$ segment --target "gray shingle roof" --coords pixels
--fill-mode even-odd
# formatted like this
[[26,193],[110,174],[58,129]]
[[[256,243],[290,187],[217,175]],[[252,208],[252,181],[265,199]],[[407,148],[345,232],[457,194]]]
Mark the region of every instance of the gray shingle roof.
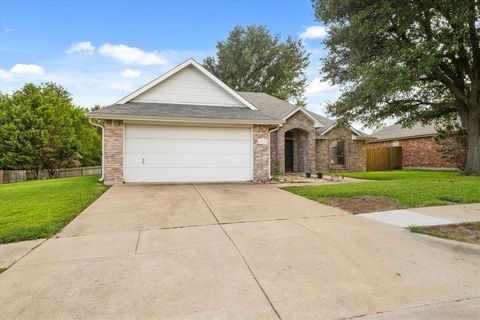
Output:
[[273,118],[277,119],[281,119],[285,116],[292,111],[298,107],[289,103],[285,101],[264,93],[250,92],[236,92],[240,95],[263,113]]
[[[283,118],[298,107],[288,102],[275,97],[264,93],[252,92],[236,92],[239,94],[245,99],[265,114],[277,119],[281,119]],[[334,122],[334,121],[313,112],[307,110],[307,112],[315,118],[319,122],[324,125],[327,125]]]
[[162,103],[149,103],[130,102],[123,104],[114,104],[89,113],[94,118],[97,116],[103,117],[110,116],[132,116],[149,117],[170,118],[175,119],[182,118],[205,119],[236,120],[247,120],[277,123],[277,120],[259,111],[252,110],[245,107],[229,107],[215,106],[193,105],[185,105]]
[[433,125],[429,125],[425,126],[419,124],[415,125],[411,128],[404,128],[399,124],[393,124],[395,125],[388,126],[371,134],[374,137],[380,140],[400,139],[409,137],[424,136],[435,135],[436,131]]
[[[251,110],[247,108],[237,107],[208,106],[200,105],[185,105],[162,103],[151,103],[129,102],[122,104],[114,104],[89,113],[91,117],[112,115],[113,116],[139,116],[150,117],[173,118],[190,118],[242,120],[273,121],[282,119],[291,112],[297,108],[297,106],[277,98],[264,93],[250,92],[238,92],[241,96],[259,110]],[[307,111],[324,126],[331,125],[334,121],[326,118],[313,112]]]

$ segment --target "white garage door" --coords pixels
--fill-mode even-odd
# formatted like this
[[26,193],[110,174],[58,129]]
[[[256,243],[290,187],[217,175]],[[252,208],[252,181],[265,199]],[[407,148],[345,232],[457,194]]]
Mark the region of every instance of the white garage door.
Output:
[[250,128],[196,127],[182,126],[126,125],[125,140],[125,182],[186,182],[203,181],[207,182],[222,181],[247,181],[252,179],[252,140]]

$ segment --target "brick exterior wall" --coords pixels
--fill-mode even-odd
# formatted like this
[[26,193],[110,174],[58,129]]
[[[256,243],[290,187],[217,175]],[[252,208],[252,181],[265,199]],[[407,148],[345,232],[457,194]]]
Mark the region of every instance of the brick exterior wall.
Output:
[[105,120],[104,125],[103,123],[104,129],[104,178],[105,184],[118,184],[123,182],[123,138],[124,132],[123,121],[119,120]]
[[268,141],[268,135],[269,127],[262,125],[254,125],[253,128],[253,181],[268,181],[270,177],[269,176],[269,159],[270,147],[268,143],[264,144],[259,144],[258,141],[260,139],[264,139]]
[[[293,129],[302,130],[305,134],[305,139],[302,152],[306,156],[300,162],[304,170],[313,172],[316,167],[316,135],[313,121],[302,112],[299,111],[286,120],[281,128],[272,134],[271,141],[272,148],[275,148],[275,151],[271,152],[272,156],[271,161],[272,168],[278,168],[281,175],[285,174],[285,132]],[[298,150],[294,150],[294,152]]]
[[[313,173],[317,171],[328,172],[333,170],[366,171],[365,141],[351,139],[352,133],[348,130],[340,128],[335,128],[328,132],[325,139],[317,139],[313,121],[300,112],[298,112],[287,120],[285,124],[278,130],[272,133],[270,139],[270,144],[258,144],[260,138],[268,141],[269,126],[263,125],[253,125],[253,181],[265,181],[269,179],[270,168],[278,168],[281,174],[285,174],[285,132],[294,130],[294,153],[298,154],[294,162],[294,168],[300,172],[309,171]],[[117,184],[123,182],[123,147],[124,129],[123,122],[118,120],[104,120],[105,136],[104,146],[105,150],[104,169],[104,180],[106,184]],[[333,139],[340,139],[345,140],[346,156],[346,165],[341,168],[335,168],[330,163],[330,144]]]
[[[335,127],[325,134],[324,139],[317,139],[317,151],[316,155],[317,159],[317,170],[322,172],[341,171],[366,171],[366,145],[364,140],[352,140],[352,131],[341,127]],[[332,140],[345,140],[345,166],[339,165],[331,164]]]
[[[273,171],[276,167],[281,175],[285,174],[285,133],[290,130],[294,130],[294,171],[299,172],[311,171],[312,173],[318,171],[324,172],[339,171],[366,171],[366,149],[364,140],[352,140],[352,132],[348,129],[337,127],[329,131],[324,137],[324,139],[316,139],[316,134],[313,121],[301,112],[298,112],[290,117],[280,129],[271,133],[270,141],[271,147],[270,153],[271,157],[271,165]],[[346,162],[346,166],[336,166],[331,164],[331,140],[345,140]]]
[[402,147],[402,167],[448,168],[455,168],[456,165],[450,163],[442,158],[441,153],[437,151],[437,146],[434,137],[422,137],[418,138],[414,138],[398,140],[383,141],[377,142],[373,141],[367,144],[367,149],[382,147],[393,146],[393,141],[398,141],[400,146]]

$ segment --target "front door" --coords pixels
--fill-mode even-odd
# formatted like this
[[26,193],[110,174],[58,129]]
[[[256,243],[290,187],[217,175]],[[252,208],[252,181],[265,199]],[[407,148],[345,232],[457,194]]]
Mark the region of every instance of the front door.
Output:
[[285,141],[285,171],[288,172],[292,172],[294,167],[293,156],[293,140],[287,139]]

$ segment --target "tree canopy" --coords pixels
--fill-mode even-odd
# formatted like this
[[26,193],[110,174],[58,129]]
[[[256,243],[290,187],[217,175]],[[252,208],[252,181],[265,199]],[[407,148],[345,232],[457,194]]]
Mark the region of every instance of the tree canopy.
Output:
[[86,109],[78,108],[73,105],[70,93],[62,87],[53,83],[45,83],[38,86],[29,83],[19,90],[14,92],[10,95],[0,95],[0,156],[0,168],[9,169],[31,169],[38,178],[39,170],[44,169],[52,170],[64,167],[73,167],[81,165],[99,165],[101,157],[101,136],[94,127],[90,124],[86,115]]
[[369,125],[377,125],[387,118],[394,118],[406,126],[418,122],[426,123],[446,117],[459,117],[468,134],[468,148],[465,174],[480,175],[480,48],[479,43],[480,13],[479,2],[474,0],[358,0],[348,1],[326,0],[313,0],[315,16],[325,24],[329,31],[325,43],[329,51],[322,70],[329,81],[342,87],[343,92],[338,101],[328,106],[329,113],[347,120],[359,120]]
[[218,42],[216,57],[207,57],[203,63],[206,68],[230,87],[239,91],[263,92],[285,100],[294,100],[300,105],[304,104],[303,97],[306,85],[305,69],[308,65],[308,59],[309,55],[304,48],[302,42],[289,37],[282,43],[279,35],[273,35],[263,26],[252,25],[245,28],[237,25],[230,33],[227,40]]

